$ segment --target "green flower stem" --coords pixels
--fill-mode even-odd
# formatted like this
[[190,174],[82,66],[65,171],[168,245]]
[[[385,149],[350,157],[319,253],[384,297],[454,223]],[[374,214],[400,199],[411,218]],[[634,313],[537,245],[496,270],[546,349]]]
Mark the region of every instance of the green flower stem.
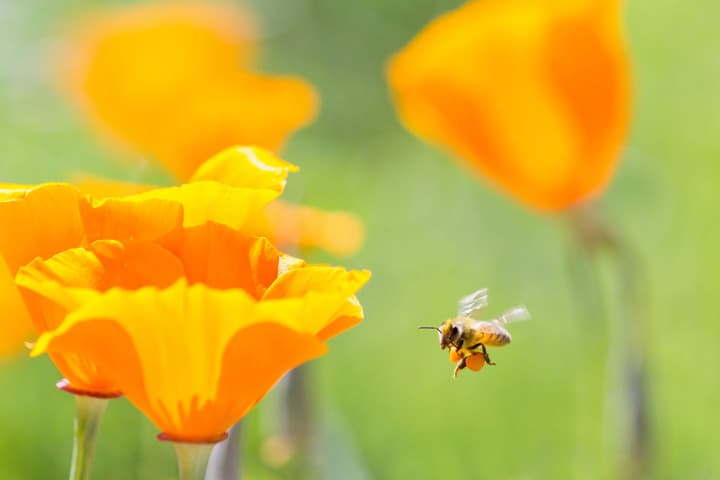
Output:
[[[648,316],[646,298],[647,281],[645,267],[639,255],[612,227],[601,219],[590,206],[570,212],[569,220],[570,226],[581,252],[597,267],[596,260],[604,253],[610,261],[612,273],[617,282],[618,291],[615,297],[618,306],[616,310],[617,322],[616,333],[608,335],[610,342],[617,346],[611,349],[620,353],[623,378],[623,401],[622,424],[626,426],[620,443],[623,456],[620,463],[620,478],[636,479],[645,477],[650,470],[652,450],[647,385],[647,347]],[[597,301],[588,300],[588,305],[598,305]]]
[[240,466],[242,461],[241,456],[242,434],[242,422],[238,422],[230,429],[228,438],[217,446],[211,454],[207,471],[207,480],[240,480],[242,476]]
[[95,450],[96,440],[99,429],[100,422],[107,406],[108,399],[82,395],[74,395],[76,402],[76,414],[74,428],[75,435],[71,469],[70,474],[70,480],[89,480],[91,468]]
[[173,442],[177,458],[179,473],[179,480],[204,480],[210,454],[215,444],[213,443],[193,443]]

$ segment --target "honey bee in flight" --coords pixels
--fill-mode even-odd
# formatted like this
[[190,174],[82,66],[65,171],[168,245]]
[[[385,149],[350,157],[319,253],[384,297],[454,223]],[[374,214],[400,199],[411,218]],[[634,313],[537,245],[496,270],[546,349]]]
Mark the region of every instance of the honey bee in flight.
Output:
[[446,320],[439,327],[429,326],[420,326],[419,329],[430,329],[438,331],[441,350],[449,347],[451,361],[457,362],[453,375],[455,379],[459,371],[467,367],[476,371],[482,368],[484,364],[495,365],[491,360],[487,351],[486,346],[503,346],[509,344],[512,339],[510,333],[504,328],[504,324],[530,319],[529,311],[523,306],[513,307],[494,319],[483,321],[477,319],[476,315],[488,305],[488,289],[484,288],[460,299],[457,317]]

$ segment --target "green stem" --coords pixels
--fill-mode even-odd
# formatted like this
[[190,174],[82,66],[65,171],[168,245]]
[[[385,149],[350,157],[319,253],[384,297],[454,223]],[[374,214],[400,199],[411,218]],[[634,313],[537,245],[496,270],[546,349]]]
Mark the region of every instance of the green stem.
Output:
[[230,429],[228,438],[217,446],[211,454],[207,471],[207,478],[210,480],[240,480],[242,473],[240,469],[241,459],[242,429],[242,422],[238,422]]
[[601,473],[607,464],[607,446],[603,444],[600,426],[598,420],[598,412],[603,411],[603,401],[606,393],[604,380],[607,374],[606,364],[598,359],[606,358],[608,351],[608,328],[604,296],[594,259],[585,253],[571,247],[568,265],[571,286],[575,293],[572,297],[577,300],[578,318],[574,324],[578,341],[575,388],[576,399],[575,410],[576,444],[574,477],[579,478],[587,477],[591,471],[599,477],[608,477]]
[[108,399],[82,395],[74,395],[76,402],[76,414],[74,427],[75,435],[71,469],[70,474],[70,480],[89,480],[91,468],[95,450],[97,436],[101,419],[107,406]]
[[610,341],[620,344],[624,382],[623,394],[624,400],[623,411],[626,428],[623,439],[624,455],[620,478],[642,478],[649,473],[651,447],[647,385],[647,371],[646,367],[648,322],[645,299],[646,295],[645,288],[646,282],[644,265],[636,251],[608,224],[601,219],[592,208],[585,207],[572,212],[569,217],[571,229],[581,250],[592,262],[603,253],[608,253],[619,290],[617,295],[619,324],[621,335],[610,336]]
[[177,458],[179,474],[179,480],[204,480],[210,454],[215,443],[191,443],[173,442]]
[[313,478],[317,475],[312,472],[312,457],[315,440],[315,427],[313,415],[310,376],[310,365],[301,365],[287,374],[287,386],[284,392],[284,426],[282,434],[288,441],[294,458],[290,466],[294,477],[303,478]]

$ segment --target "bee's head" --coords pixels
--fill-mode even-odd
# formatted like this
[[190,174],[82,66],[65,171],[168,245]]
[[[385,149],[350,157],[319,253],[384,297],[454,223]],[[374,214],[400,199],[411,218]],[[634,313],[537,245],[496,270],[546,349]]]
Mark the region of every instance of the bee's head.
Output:
[[444,349],[449,346],[457,345],[463,333],[463,327],[461,323],[451,320],[447,320],[439,327],[440,343],[441,349]]

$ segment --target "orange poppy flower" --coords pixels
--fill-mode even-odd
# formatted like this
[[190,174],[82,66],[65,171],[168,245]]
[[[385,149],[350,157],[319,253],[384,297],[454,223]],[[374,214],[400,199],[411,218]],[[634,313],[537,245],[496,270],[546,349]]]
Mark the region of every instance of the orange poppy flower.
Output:
[[66,40],[60,64],[65,89],[106,136],[142,155],[158,161],[184,182],[205,159],[224,148],[237,144],[253,144],[272,150],[279,149],[292,132],[307,124],[316,113],[317,98],[309,84],[299,78],[262,75],[249,71],[256,45],[255,25],[247,13],[226,3],[164,2],[118,8],[94,15]]
[[537,208],[551,210],[567,208],[600,192],[612,175],[627,133],[629,104],[629,78],[627,54],[620,26],[620,0],[476,0],[436,19],[390,62],[388,76],[401,119],[409,129],[420,137],[446,148],[474,169],[521,200]]
[[[185,229],[158,242],[97,242],[89,248],[67,250],[46,261],[38,259],[20,270],[16,282],[38,297],[35,302],[52,304],[70,312],[60,327],[41,336],[32,353],[72,353],[88,359],[161,429],[168,439],[187,442],[216,441],[259,400],[286,371],[325,352],[324,341],[362,320],[362,309],[353,295],[369,278],[369,273],[324,266],[310,266],[279,253],[266,239],[248,236],[213,222]],[[148,257],[156,263],[147,266]]]
[[[0,229],[8,234],[0,236],[0,298],[5,309],[3,334],[0,341],[0,352],[10,353],[18,349],[31,335],[30,318],[12,279],[20,267],[36,257],[47,258],[69,248],[87,245],[98,239],[137,240],[157,240],[184,225],[195,225],[211,220],[241,227],[270,201],[280,194],[285,185],[287,173],[296,167],[257,149],[230,149],[208,161],[199,171],[195,182],[188,185],[150,191],[127,197],[97,200],[80,194],[74,187],[64,184],[45,184],[36,186],[0,185]],[[35,324],[36,330],[42,332],[57,325]],[[229,183],[220,183],[213,179],[223,177]]]

